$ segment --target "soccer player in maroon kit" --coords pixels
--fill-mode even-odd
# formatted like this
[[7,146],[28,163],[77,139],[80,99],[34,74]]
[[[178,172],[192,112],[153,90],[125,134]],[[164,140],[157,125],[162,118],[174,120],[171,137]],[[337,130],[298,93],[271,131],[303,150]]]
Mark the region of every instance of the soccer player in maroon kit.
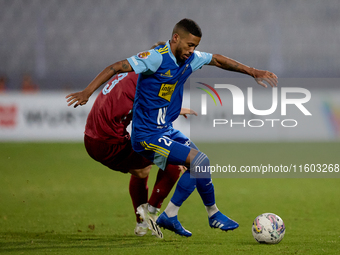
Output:
[[[140,205],[148,203],[148,207],[150,212],[156,213],[176,182],[180,174],[180,166],[168,165],[164,171],[159,169],[153,191],[148,201],[148,189],[147,182],[152,163],[141,155],[133,151],[130,139],[130,135],[126,129],[130,123],[132,118],[132,111],[135,94],[138,75],[133,72],[115,75],[111,78],[98,95],[92,108],[88,116],[85,131],[84,141],[86,150],[92,158],[113,170],[131,174],[129,186],[129,190],[135,213]],[[148,226],[146,222],[142,222],[138,214],[136,214],[137,224],[135,230],[135,235],[142,236],[146,234]],[[188,109],[184,108],[181,113],[183,115],[196,113]],[[69,101],[69,106],[73,103]]]

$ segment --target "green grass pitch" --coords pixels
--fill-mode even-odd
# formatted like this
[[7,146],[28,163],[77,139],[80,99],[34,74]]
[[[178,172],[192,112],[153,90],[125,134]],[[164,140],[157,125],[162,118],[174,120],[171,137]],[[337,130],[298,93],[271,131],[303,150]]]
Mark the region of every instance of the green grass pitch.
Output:
[[[110,170],[89,158],[82,143],[0,143],[0,254],[158,254],[324,254],[340,254],[340,178],[232,178],[214,178],[217,205],[222,212],[239,222],[240,227],[231,233],[209,228],[205,209],[196,190],[179,210],[179,218],[184,227],[193,232],[192,238],[184,238],[163,229],[164,239],[160,240],[151,235],[136,237],[133,232],[135,225],[135,218],[128,192],[129,176]],[[340,163],[339,151],[340,143],[232,143],[228,144],[198,144],[213,162],[237,165],[249,165],[267,162],[273,164]],[[251,228],[254,217],[265,212],[277,213],[285,221],[286,233],[282,242],[276,245],[259,245],[252,237]],[[149,179],[149,194],[151,193],[157,170],[154,166]],[[170,196],[164,201],[164,206],[168,203]]]

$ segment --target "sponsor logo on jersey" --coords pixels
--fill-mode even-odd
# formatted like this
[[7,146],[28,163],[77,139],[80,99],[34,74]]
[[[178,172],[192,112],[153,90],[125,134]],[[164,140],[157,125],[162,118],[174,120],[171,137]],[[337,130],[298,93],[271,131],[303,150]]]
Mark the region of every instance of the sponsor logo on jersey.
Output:
[[161,86],[158,96],[170,102],[171,98],[172,95],[178,82],[178,81],[174,84],[167,84],[163,83]]
[[170,71],[169,69],[166,73],[162,74],[159,75],[163,76],[168,77],[173,77],[170,72]]
[[147,52],[142,52],[138,53],[137,57],[138,55],[138,58],[144,59],[147,59],[150,54],[150,52],[146,51]]

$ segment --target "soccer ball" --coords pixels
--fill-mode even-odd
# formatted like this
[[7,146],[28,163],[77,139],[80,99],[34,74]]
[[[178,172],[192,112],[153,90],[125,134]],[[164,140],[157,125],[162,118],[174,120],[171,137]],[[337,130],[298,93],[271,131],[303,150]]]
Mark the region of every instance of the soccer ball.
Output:
[[257,242],[261,243],[272,244],[276,244],[280,242],[283,238],[285,234],[285,226],[283,221],[278,215],[271,213],[265,213],[256,217],[253,223],[252,228],[252,232],[253,236]]

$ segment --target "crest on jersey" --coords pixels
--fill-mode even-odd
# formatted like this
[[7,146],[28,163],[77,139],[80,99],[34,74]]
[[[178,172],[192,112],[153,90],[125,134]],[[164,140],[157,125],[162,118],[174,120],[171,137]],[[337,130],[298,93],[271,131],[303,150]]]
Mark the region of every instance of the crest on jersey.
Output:
[[138,55],[138,58],[144,59],[147,59],[150,54],[150,52],[146,51],[147,52],[142,52],[138,53],[137,57]]

